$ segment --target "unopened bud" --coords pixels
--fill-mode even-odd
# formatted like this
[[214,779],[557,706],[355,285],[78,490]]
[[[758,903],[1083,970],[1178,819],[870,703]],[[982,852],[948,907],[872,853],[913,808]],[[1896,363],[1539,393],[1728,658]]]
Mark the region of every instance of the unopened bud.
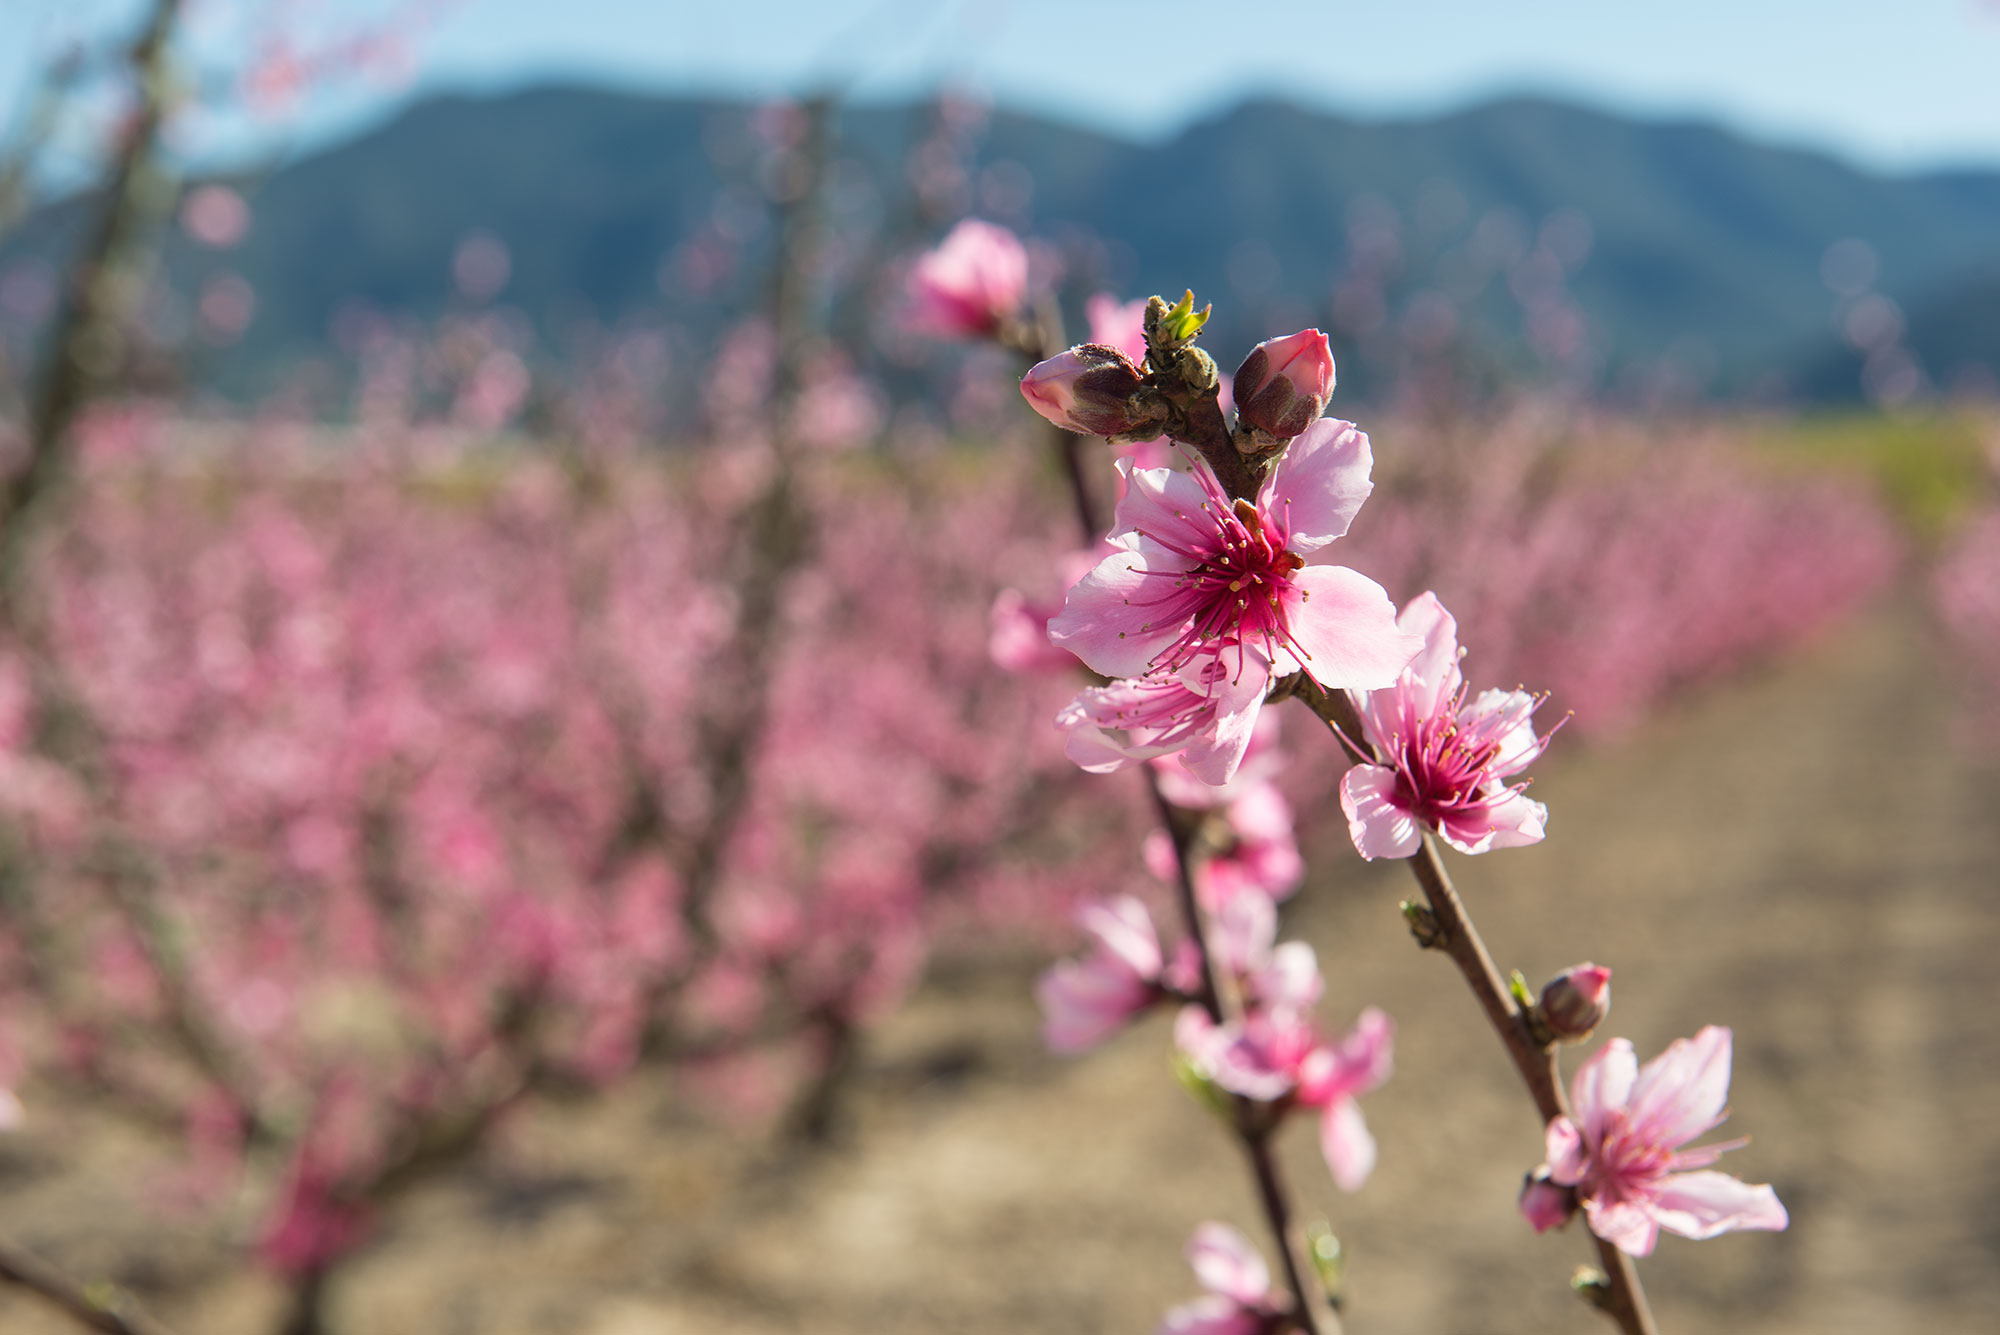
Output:
[[1575,1190],[1557,1184],[1545,1176],[1531,1175],[1525,1179],[1518,1205],[1523,1216],[1539,1235],[1564,1226],[1575,1216],[1578,1206]]
[[1308,329],[1287,337],[1268,340],[1255,347],[1236,372],[1231,388],[1240,421],[1278,440],[1290,440],[1323,414],[1335,386],[1335,365],[1326,336],[1316,329]]
[[1585,962],[1569,968],[1548,983],[1541,992],[1536,1013],[1549,1034],[1559,1041],[1574,1042],[1584,1040],[1608,1015],[1610,969]]
[[1161,415],[1142,401],[1142,378],[1137,367],[1121,351],[1102,344],[1082,344],[1034,366],[1021,381],[1021,392],[1036,411],[1055,425],[1074,432],[1112,437],[1156,425]]

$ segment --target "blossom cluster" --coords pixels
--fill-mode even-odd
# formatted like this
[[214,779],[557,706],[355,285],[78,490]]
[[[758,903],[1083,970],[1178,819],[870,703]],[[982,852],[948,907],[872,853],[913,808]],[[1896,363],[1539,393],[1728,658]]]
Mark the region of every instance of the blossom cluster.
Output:
[[[1155,457],[1119,460],[1116,520],[1097,551],[1070,558],[1079,570],[1060,609],[1013,592],[993,609],[993,651],[997,660],[1020,671],[1060,667],[1035,632],[1106,681],[1085,687],[1058,716],[1068,754],[1083,770],[1104,772],[1145,765],[1171,827],[1148,843],[1149,860],[1163,877],[1183,879],[1190,938],[1166,950],[1142,900],[1126,896],[1089,905],[1079,915],[1092,946],[1043,975],[1038,991],[1047,1040],[1056,1051],[1077,1052],[1104,1041],[1141,1013],[1176,1003],[1175,1044],[1187,1080],[1271,1125],[1294,1109],[1313,1110],[1329,1173],[1344,1190],[1365,1182],[1377,1157],[1357,1098],[1388,1078],[1393,1024],[1374,1007],[1338,1040],[1322,1037],[1311,1017],[1326,987],[1311,945],[1278,942],[1277,903],[1301,878],[1288,810],[1262,776],[1242,782],[1260,740],[1269,752],[1270,720],[1263,707],[1309,684],[1323,698],[1345,693],[1350,707],[1326,715],[1355,759],[1339,789],[1342,812],[1363,858],[1408,858],[1422,852],[1427,831],[1466,854],[1540,842],[1548,811],[1516,777],[1547,749],[1533,718],[1547,697],[1523,689],[1468,692],[1456,620],[1433,592],[1397,612],[1381,585],[1330,560],[1373,488],[1370,442],[1352,423],[1321,417],[1335,380],[1328,340],[1315,329],[1259,345],[1235,373],[1232,425],[1206,358],[1184,353],[1206,315],[1160,302],[1136,312],[1101,299],[1092,307],[1093,341],[1035,365],[1020,382],[1023,396],[1049,422],[1065,431],[1096,435]],[[1729,1145],[1683,1148],[1720,1120],[1730,1052],[1728,1030],[1708,1028],[1639,1071],[1626,1040],[1613,1040],[1578,1072],[1572,1109],[1547,1124],[1547,1161],[1530,1177],[1520,1207],[1539,1231],[1582,1209],[1597,1236],[1635,1256],[1649,1252],[1660,1228],[1702,1238],[1731,1229],[1787,1226],[1770,1188],[1703,1171]],[[1162,1331],[1261,1331],[1275,1323],[1290,1302],[1267,1297],[1268,1273],[1244,1241],[1221,1225],[1206,1225],[1190,1245],[1209,1297],[1170,1313]],[[1567,971],[1549,984],[1520,1020],[1543,1046],[1585,1038],[1605,1018],[1611,971],[1590,963]],[[1229,436],[1186,426],[1188,396],[1214,395]],[[1227,830],[1221,858],[1201,859],[1201,846],[1172,812],[1193,808],[1201,828]],[[1225,487],[1216,449],[1261,463]],[[1186,446],[1185,467],[1159,457],[1160,436]],[[990,320],[965,320],[958,332],[977,335]]]

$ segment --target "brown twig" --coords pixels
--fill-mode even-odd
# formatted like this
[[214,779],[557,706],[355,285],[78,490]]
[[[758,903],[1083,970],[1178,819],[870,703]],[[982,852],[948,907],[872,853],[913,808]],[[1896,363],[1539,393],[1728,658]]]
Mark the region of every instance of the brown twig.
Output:
[[[1422,890],[1430,913],[1423,945],[1444,951],[1458,968],[1509,1055],[1544,1125],[1570,1111],[1558,1074],[1555,1048],[1539,1043],[1525,1011],[1517,1003],[1452,884],[1432,837],[1427,831],[1417,852],[1406,860]],[[1598,1306],[1627,1335],[1659,1335],[1632,1259],[1609,1242],[1592,1236],[1609,1284]],[[1360,717],[1346,692],[1329,692],[1302,678],[1295,692],[1328,726],[1352,759],[1371,760],[1355,753],[1364,736]]]
[[84,1285],[60,1270],[10,1242],[0,1241],[0,1280],[33,1293],[86,1328],[110,1335],[169,1335],[167,1328],[149,1316],[125,1292],[107,1287]]
[[[1262,1104],[1231,1095],[1232,1127],[1246,1156],[1293,1304],[1289,1319],[1302,1335],[1340,1335],[1341,1322],[1322,1286],[1311,1280],[1306,1240],[1292,1219],[1288,1195],[1269,1140],[1275,1127]],[[1237,1008],[1214,964],[1205,922],[1193,878],[1194,861],[1199,855],[1191,826],[1167,798],[1151,765],[1141,767],[1151,800],[1173,844],[1177,869],[1174,887],[1184,931],[1195,947],[1201,971],[1196,1000],[1214,1023],[1222,1023]],[[1096,544],[1107,529],[1082,467],[1081,448],[1089,438],[1051,426],[1050,442],[1070,491],[1084,545]],[[1211,386],[1205,401],[1214,422],[1201,412],[1202,395],[1185,396],[1177,405],[1175,424],[1191,419],[1206,428],[1200,441],[1187,441],[1207,453],[1219,440],[1238,485],[1254,488],[1253,472],[1235,450]],[[1045,316],[1033,329],[1016,329],[1004,340],[1033,364],[1058,354],[1063,341],[1053,319]]]

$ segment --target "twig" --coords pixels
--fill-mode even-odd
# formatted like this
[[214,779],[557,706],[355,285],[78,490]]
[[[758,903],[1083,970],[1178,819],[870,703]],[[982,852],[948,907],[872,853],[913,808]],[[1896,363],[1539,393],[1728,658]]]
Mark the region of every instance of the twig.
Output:
[[101,1286],[86,1286],[50,1264],[6,1241],[0,1241],[0,1280],[33,1293],[86,1328],[110,1335],[170,1335],[167,1328],[148,1316],[124,1291]]
[[[1277,1249],[1293,1306],[1288,1318],[1303,1335],[1340,1335],[1342,1325],[1321,1285],[1309,1280],[1310,1268],[1301,1262],[1306,1243],[1293,1222],[1280,1168],[1271,1152],[1270,1137],[1276,1125],[1262,1115],[1262,1105],[1231,1095],[1232,1127],[1250,1164],[1267,1226]],[[1154,768],[1144,764],[1141,769],[1156,811],[1173,844],[1177,871],[1175,887],[1183,928],[1196,949],[1201,971],[1197,1000],[1214,1023],[1222,1023],[1235,1008],[1214,963],[1193,877],[1193,862],[1198,853],[1188,827],[1164,793]],[[1085,546],[1094,544],[1106,530],[1082,467],[1080,449],[1087,438],[1052,426],[1051,443],[1069,488]],[[1033,364],[1057,354],[1062,339],[1046,318],[1033,330],[1008,341]],[[1212,391],[1206,396],[1228,458],[1234,461],[1239,482],[1248,486],[1249,472],[1233,448]]]
[[[1457,966],[1509,1055],[1544,1124],[1570,1112],[1559,1077],[1554,1049],[1537,1043],[1526,1013],[1519,1007],[1453,886],[1431,835],[1426,831],[1418,851],[1406,861],[1422,889],[1434,924],[1424,944],[1445,952]],[[1632,1259],[1610,1242],[1592,1235],[1609,1285],[1600,1307],[1627,1335],[1659,1335]],[[1364,735],[1359,715],[1346,692],[1327,692],[1304,680],[1295,691],[1326,724],[1352,758],[1365,759],[1354,752]]]

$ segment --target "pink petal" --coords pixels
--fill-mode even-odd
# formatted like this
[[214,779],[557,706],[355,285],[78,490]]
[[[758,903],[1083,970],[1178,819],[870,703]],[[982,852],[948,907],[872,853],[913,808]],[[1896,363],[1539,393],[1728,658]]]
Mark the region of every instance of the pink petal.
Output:
[[1393,801],[1398,779],[1394,770],[1374,765],[1355,765],[1344,775],[1341,786],[1341,806],[1349,821],[1350,834],[1357,850],[1365,859],[1410,857],[1420,846],[1420,829],[1415,819]]
[[1346,533],[1356,513],[1372,491],[1372,454],[1368,437],[1350,422],[1323,418],[1315,421],[1294,439],[1263,488],[1262,507],[1286,523],[1290,536],[1287,546],[1302,555],[1310,555]]
[[1050,1051],[1071,1055],[1097,1045],[1123,1028],[1127,1021],[1149,1003],[1148,993],[1123,968],[1107,967],[1106,957],[1096,956],[1087,959],[1059,961],[1038,979],[1035,992],[1043,1014],[1043,1038]]
[[1626,1108],[1637,1073],[1637,1062],[1631,1042],[1622,1038],[1613,1038],[1602,1047],[1577,1070],[1572,1081],[1572,1114],[1587,1144],[1594,1149],[1600,1145],[1604,1120],[1608,1113]]
[[[1271,952],[1269,964],[1257,973],[1253,983],[1257,998],[1267,1006],[1287,1008],[1303,1012],[1312,1008],[1318,1001],[1324,987],[1313,947],[1306,942],[1290,941],[1278,946]],[[1254,900],[1264,897],[1252,894],[1240,898]]]
[[1406,633],[1422,637],[1423,644],[1398,684],[1418,716],[1427,717],[1437,712],[1443,702],[1453,696],[1462,682],[1455,620],[1434,593],[1427,591],[1406,604],[1397,618],[1397,626]]
[[[1244,651],[1250,663],[1241,671],[1208,684],[1215,702],[1214,726],[1190,742],[1181,753],[1181,766],[1204,783],[1216,786],[1226,784],[1234,777],[1253,741],[1270,677],[1268,663],[1252,649]],[[1196,680],[1200,667],[1199,660],[1183,673],[1182,679],[1196,689],[1201,689]]]
[[1156,624],[1156,610],[1148,605],[1158,581],[1147,573],[1150,559],[1165,560],[1171,569],[1173,557],[1153,544],[1143,544],[1149,551],[1121,551],[1101,561],[1068,591],[1064,607],[1049,623],[1049,638],[1054,644],[1075,654],[1095,671],[1116,678],[1143,676],[1156,656],[1176,640],[1180,630],[1179,622]]
[[1476,810],[1464,817],[1447,816],[1440,823],[1439,834],[1453,847],[1466,854],[1479,854],[1498,848],[1520,847],[1539,842],[1544,838],[1547,813],[1544,805],[1516,792],[1490,807]]
[[1492,765],[1492,773],[1503,777],[1517,773],[1540,754],[1543,742],[1535,734],[1532,718],[1537,702],[1533,694],[1524,690],[1504,690],[1490,687],[1473,699],[1460,714],[1461,720],[1468,723],[1498,716],[1490,726],[1499,734],[1499,750]]
[[1263,1324],[1258,1314],[1246,1311],[1228,1298],[1212,1295],[1169,1309],[1155,1335],[1257,1335]]
[[1584,1200],[1586,1222],[1594,1234],[1612,1243],[1628,1255],[1642,1257],[1650,1254],[1657,1240],[1658,1226],[1646,1207],[1635,1201],[1608,1202],[1599,1197],[1591,1197]]
[[1342,1190],[1351,1192],[1359,1189],[1371,1173],[1377,1158],[1376,1144],[1368,1129],[1358,1103],[1353,1098],[1342,1098],[1328,1104],[1321,1116],[1320,1140],[1322,1152],[1335,1183]]
[[1545,1132],[1546,1168],[1552,1180],[1564,1186],[1576,1186],[1589,1170],[1589,1152],[1576,1125],[1569,1117],[1558,1116],[1549,1123]]
[[[1126,489],[1116,508],[1114,528],[1109,540],[1129,548],[1146,537],[1173,548],[1207,550],[1216,546],[1216,524],[1206,513],[1216,502],[1195,475],[1166,468],[1135,468],[1130,459],[1118,459],[1115,466],[1126,481]],[[1181,568],[1193,564],[1182,559]]]
[[1092,936],[1101,948],[1129,968],[1136,977],[1146,980],[1157,979],[1163,967],[1163,958],[1155,927],[1144,904],[1133,895],[1121,895],[1107,900],[1086,905],[1076,914],[1079,925]]
[[1713,1170],[1669,1175],[1654,1192],[1651,1211],[1660,1227],[1692,1239],[1706,1239],[1731,1230],[1757,1230],[1780,1231],[1788,1227],[1789,1216],[1770,1185],[1749,1185],[1730,1175]]
[[1727,1027],[1707,1026],[1691,1039],[1677,1040],[1639,1072],[1629,1099],[1631,1126],[1654,1142],[1666,1146],[1680,1145],[1708,1131],[1721,1121],[1728,1094],[1732,1051],[1731,1032]]
[[1213,944],[1217,964],[1233,972],[1246,974],[1262,970],[1270,963],[1277,925],[1275,906],[1267,897],[1247,894],[1232,900],[1215,915]]
[[1286,600],[1286,622],[1305,671],[1325,688],[1372,690],[1392,685],[1423,645],[1422,639],[1397,629],[1395,609],[1381,585],[1351,569],[1335,566],[1310,566],[1295,573]]
[[1259,1252],[1237,1229],[1223,1223],[1207,1222],[1197,1228],[1186,1249],[1186,1258],[1202,1286],[1214,1294],[1229,1298],[1244,1306],[1254,1305],[1266,1296],[1270,1288],[1270,1277],[1267,1265]]

